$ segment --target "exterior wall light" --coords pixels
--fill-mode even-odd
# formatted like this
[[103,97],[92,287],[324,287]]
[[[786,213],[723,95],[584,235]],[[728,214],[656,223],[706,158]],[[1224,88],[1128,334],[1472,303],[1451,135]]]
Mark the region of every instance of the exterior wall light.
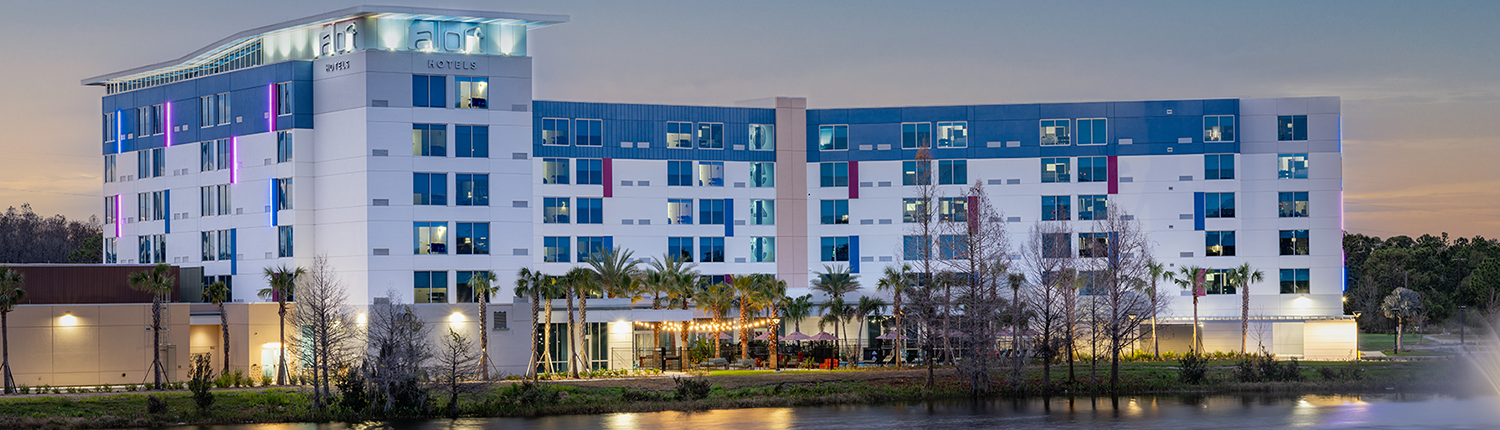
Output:
[[77,318],[75,317],[69,312],[59,318],[59,325],[64,326],[73,326],[77,325]]
[[460,312],[455,312],[448,318],[450,323],[460,323],[465,321],[465,316]]

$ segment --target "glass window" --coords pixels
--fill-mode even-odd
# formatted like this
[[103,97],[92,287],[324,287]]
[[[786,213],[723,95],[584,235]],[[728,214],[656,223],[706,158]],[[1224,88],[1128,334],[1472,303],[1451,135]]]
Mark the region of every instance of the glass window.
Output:
[[693,224],[693,199],[668,199],[667,206],[668,217],[667,224]]
[[543,166],[543,184],[570,184],[569,169],[569,159],[565,158],[543,158],[542,162]]
[[488,158],[489,141],[488,134],[488,126],[474,125],[455,125],[455,157],[464,158]]
[[285,163],[293,160],[293,136],[291,132],[285,131],[279,131],[277,134],[277,163]]
[[138,237],[138,263],[149,263],[151,260],[151,241],[149,235],[143,235]]
[[708,162],[710,161],[698,162],[699,171],[698,172],[698,186],[722,187],[724,184],[723,178],[724,172],[724,163],[720,161]]
[[151,193],[153,203],[152,207],[154,216],[153,217],[154,220],[164,220],[167,218],[166,209],[166,200],[165,191],[156,191]]
[[693,161],[667,161],[667,186],[693,186]]
[[708,225],[721,225],[725,224],[725,200],[721,199],[699,199],[699,224]]
[[231,93],[219,93],[215,98],[217,105],[215,111],[218,115],[218,125],[227,125],[231,123],[232,115],[232,110]]
[[488,174],[455,174],[455,181],[457,197],[456,200],[456,205],[461,206],[488,206],[488,195],[489,181]]
[[544,218],[543,223],[570,223],[570,198],[566,197],[544,197]]
[[926,217],[930,216],[930,212],[925,201],[920,198],[903,198],[902,204],[903,210],[903,223],[920,223],[926,221]]
[[442,124],[413,124],[413,155],[420,156],[425,156],[446,157],[446,125]]
[[205,231],[200,233],[201,244],[202,250],[201,261],[212,261],[216,259],[217,255],[217,236],[215,231]]
[[848,162],[823,162],[819,163],[820,171],[820,187],[848,187]]
[[[475,303],[480,299],[472,287],[471,282],[476,275],[481,276],[489,275],[489,271],[458,271],[455,279],[457,290],[455,301],[459,303]],[[497,326],[504,326],[500,321],[496,321]],[[496,312],[496,315],[503,315],[505,312]]]
[[1235,197],[1234,193],[1205,193],[1205,218],[1235,218]]
[[1079,195],[1078,200],[1079,205],[1078,214],[1078,220],[1104,220],[1107,216],[1107,195]]
[[931,167],[930,162],[915,160],[902,161],[903,183],[904,186],[923,186],[931,184]]
[[479,109],[487,109],[488,89],[488,77],[460,77],[454,78],[457,93],[456,108]]
[[927,236],[915,235],[903,236],[903,260],[914,261],[926,260],[930,254],[931,246],[930,241]]
[[564,146],[569,145],[569,129],[570,123],[569,119],[563,118],[544,118],[542,121],[542,135],[543,145]]
[[273,178],[273,186],[277,191],[275,204],[276,210],[289,210],[293,209],[294,195],[293,178]]
[[150,178],[153,171],[151,167],[150,150],[142,150],[137,152],[138,163],[137,166],[137,178],[140,179]]
[[700,258],[699,262],[707,263],[712,262],[719,262],[721,263],[725,261],[724,244],[724,237],[703,237],[699,239]]
[[566,236],[560,237],[544,237],[544,250],[543,254],[544,262],[571,262],[571,247],[570,238]]
[[207,172],[216,170],[215,157],[215,141],[205,141],[200,144],[200,172]]
[[937,123],[938,131],[938,148],[963,148],[967,147],[967,123],[962,121],[957,122],[941,122]]
[[848,125],[823,125],[819,127],[819,150],[848,150]]
[[602,121],[598,119],[574,119],[577,130],[576,144],[579,146],[603,146],[602,131]]
[[229,215],[231,212],[232,203],[231,194],[231,188],[229,184],[222,184],[217,186],[216,194],[218,198],[218,215]]
[[1278,116],[1278,141],[1303,141],[1307,140],[1307,119],[1306,115],[1290,115],[1286,116]]
[[1279,247],[1280,251],[1279,255],[1286,256],[1310,255],[1309,248],[1309,230],[1279,230],[1280,243]]
[[820,205],[820,212],[821,224],[829,225],[834,224],[849,224],[848,200],[840,199],[838,200],[821,200]]
[[1081,145],[1092,144],[1107,144],[1106,119],[1100,118],[1094,118],[1092,119],[1077,119],[1077,143]]
[[1041,182],[1046,183],[1064,183],[1071,182],[1070,165],[1070,158],[1062,157],[1064,158],[1041,158],[1042,175]]
[[153,172],[152,177],[160,177],[164,176],[166,162],[164,154],[164,148],[157,148],[149,151],[151,155],[152,162],[151,163]]
[[1046,221],[1065,220],[1071,220],[1070,196],[1042,196],[1042,220]]
[[446,237],[447,231],[447,222],[414,222],[414,239],[415,245],[414,254],[447,254],[446,248],[447,242]]
[[750,200],[750,225],[775,225],[775,200]]
[[759,124],[749,124],[749,150],[775,150],[775,137],[773,125]]
[[966,222],[968,214],[967,211],[967,198],[963,197],[945,197],[938,199],[939,207],[939,221],[944,222]]
[[601,236],[580,236],[576,238],[577,246],[577,262],[584,263],[593,260],[595,256],[605,250],[605,237]]
[[1232,295],[1236,294],[1236,288],[1229,280],[1230,269],[1208,269],[1205,273],[1205,285],[1206,293],[1210,295]]
[[490,223],[486,222],[469,223],[467,222],[456,223],[457,237],[457,254],[462,255],[487,255],[490,253],[489,249]]
[[1040,141],[1042,146],[1061,145],[1069,145],[1069,126],[1070,120],[1064,119],[1057,119],[1053,120],[1040,120],[1041,137]]
[[943,260],[948,260],[963,259],[967,258],[967,244],[965,236],[959,235],[939,235],[938,240],[939,258]]
[[282,258],[293,257],[294,242],[293,230],[293,226],[278,226],[278,258]]
[[235,248],[235,237],[232,230],[218,230],[217,233],[218,238],[217,242],[219,247],[218,250],[218,260],[230,260],[233,256],[233,251]]
[[944,185],[962,185],[967,184],[967,160],[938,160],[938,174],[939,184]]
[[433,205],[446,206],[446,173],[413,173],[413,181],[414,205]]
[[118,255],[117,251],[118,243],[118,238],[106,238],[104,241],[104,263],[109,264],[113,264],[118,263]]
[[772,162],[752,162],[750,165],[750,187],[775,187],[775,164]]
[[1301,268],[1299,269],[1280,269],[1280,294],[1310,294],[1310,269]]
[[775,262],[775,237],[753,237],[751,243],[751,262],[760,263]]
[[1072,256],[1071,234],[1067,233],[1044,233],[1042,239],[1042,253],[1044,258],[1067,258]]
[[579,197],[577,200],[578,213],[577,214],[577,224],[603,224],[602,213],[602,198],[591,198]]
[[414,298],[413,303],[447,303],[447,271],[416,271],[414,274]]
[[931,146],[931,123],[921,122],[923,123],[902,123],[902,149],[908,149],[927,148]]
[[230,139],[220,139],[215,141],[216,147],[216,168],[222,170],[230,168],[230,163],[231,143]]
[[1205,180],[1229,180],[1235,178],[1234,154],[1209,154],[1205,156]]
[[667,122],[667,139],[666,148],[672,148],[689,149],[693,148],[693,124],[690,122]]
[[1235,231],[1207,231],[1205,243],[1206,248],[1205,255],[1210,257],[1217,256],[1235,256]]
[[576,159],[577,179],[577,184],[582,185],[602,185],[602,159]]
[[446,106],[445,98],[446,77],[439,75],[413,75],[412,93],[413,97],[412,105],[415,107],[432,107],[441,108]]
[[292,114],[292,107],[293,101],[291,91],[291,82],[282,82],[276,84],[277,98],[277,116]]
[[200,97],[200,126],[204,128],[211,127],[217,123],[217,110],[216,96],[210,95]]
[[204,186],[200,188],[200,216],[212,216],[217,215],[217,198],[215,194],[217,187],[215,186]]
[[697,131],[697,141],[699,149],[723,149],[723,123],[699,123]]
[[104,196],[104,204],[103,217],[104,219],[103,224],[114,224],[117,222],[116,215],[116,208],[118,203],[116,200],[116,196]]
[[1206,142],[1231,142],[1235,141],[1235,117],[1231,115],[1224,115],[1220,116],[1204,116],[1204,136],[1203,140]]
[[1109,177],[1108,168],[1108,157],[1078,157],[1078,168],[1077,175],[1078,182],[1107,182]]
[[1309,200],[1308,192],[1278,192],[1279,210],[1279,217],[1284,218],[1309,217],[1308,212]]
[[1278,165],[1279,169],[1278,174],[1278,179],[1306,179],[1308,176],[1308,154],[1303,153],[1299,154],[1278,154]]
[[849,238],[846,236],[838,237],[821,237],[820,261],[829,262],[845,262],[849,261]]
[[668,254],[675,257],[682,262],[690,262],[694,261],[693,241],[693,237],[668,237]]
[[1109,233],[1078,233],[1078,254],[1080,258],[1084,258],[1107,257],[1109,252]]

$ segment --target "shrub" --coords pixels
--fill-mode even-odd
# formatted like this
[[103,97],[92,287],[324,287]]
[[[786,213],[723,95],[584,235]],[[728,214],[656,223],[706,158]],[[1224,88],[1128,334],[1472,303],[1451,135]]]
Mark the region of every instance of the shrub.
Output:
[[366,385],[362,375],[357,369],[346,368],[339,372],[335,384],[340,393],[338,404],[347,410],[357,412],[363,411],[368,407],[370,402],[366,395]]
[[260,385],[264,387],[265,386],[270,386],[274,382],[272,377],[263,374],[260,380]]
[[211,390],[214,383],[214,374],[209,357],[205,355],[195,355],[192,360],[190,372],[190,380],[188,385],[192,393],[192,397],[200,413],[207,413],[215,401],[215,397]]
[[1193,384],[1200,384],[1206,379],[1207,369],[1207,364],[1203,357],[1191,350],[1183,355],[1180,361],[1179,372],[1179,377],[1182,382]]
[[624,388],[622,391],[622,400],[633,402],[656,401],[661,400],[661,395],[654,391],[644,390],[629,388]]
[[137,385],[135,384],[126,384],[124,389],[128,392],[132,392],[137,391]]
[[167,401],[162,397],[154,394],[147,396],[147,412],[153,414],[159,414],[167,411]]
[[699,400],[707,397],[712,389],[712,383],[704,378],[695,378],[673,377],[675,385],[674,396],[680,400]]

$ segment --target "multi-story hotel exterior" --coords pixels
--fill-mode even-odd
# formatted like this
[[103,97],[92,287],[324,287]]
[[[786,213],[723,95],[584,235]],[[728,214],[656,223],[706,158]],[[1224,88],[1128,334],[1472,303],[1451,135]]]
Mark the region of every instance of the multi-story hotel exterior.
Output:
[[[235,301],[256,302],[265,267],[308,265],[314,256],[326,256],[346,284],[355,305],[390,296],[409,303],[472,303],[466,280],[475,271],[494,271],[504,289],[492,302],[509,303],[516,272],[524,266],[559,275],[599,248],[628,247],[637,258],[690,257],[704,275],[776,273],[799,295],[807,292],[810,273],[830,264],[847,265],[871,287],[883,267],[902,263],[911,252],[909,223],[916,186],[932,183],[949,198],[976,182],[984,184],[1019,248],[1037,221],[1071,222],[1075,242],[1108,207],[1130,213],[1154,242],[1155,259],[1170,265],[1227,269],[1246,262],[1267,273],[1267,282],[1251,286],[1251,307],[1267,346],[1285,355],[1352,356],[1353,323],[1342,314],[1342,170],[1340,104],[1337,97],[1188,100],[811,109],[804,98],[777,97],[722,107],[615,104],[533,100],[527,31],[567,21],[566,16],[367,6],[347,9],[242,32],[177,60],[83,80],[103,88],[101,149],[104,156],[105,264],[163,263],[202,268],[204,280],[231,282]],[[1209,349],[1237,350],[1240,299],[1213,274],[1202,304]],[[962,199],[938,199],[939,215],[965,213]],[[1175,318],[1192,314],[1187,292],[1172,304]],[[602,314],[589,322],[628,321],[628,314]],[[1231,319],[1223,325],[1224,343],[1215,347],[1216,318]],[[631,346],[630,335],[595,342]],[[933,159],[921,166],[919,150]]]

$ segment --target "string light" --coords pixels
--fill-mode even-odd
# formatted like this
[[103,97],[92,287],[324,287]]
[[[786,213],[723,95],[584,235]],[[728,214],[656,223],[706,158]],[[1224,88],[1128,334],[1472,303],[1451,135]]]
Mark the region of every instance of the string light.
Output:
[[[660,322],[660,329],[664,331],[675,332],[683,331],[685,325],[688,332],[710,332],[715,331],[724,332],[737,331],[743,328],[763,328],[775,324],[779,324],[781,320],[777,318],[756,321],[749,324],[742,324],[737,322],[705,323]],[[650,322],[642,322],[638,321],[634,323],[638,328],[649,329],[657,328]]]

